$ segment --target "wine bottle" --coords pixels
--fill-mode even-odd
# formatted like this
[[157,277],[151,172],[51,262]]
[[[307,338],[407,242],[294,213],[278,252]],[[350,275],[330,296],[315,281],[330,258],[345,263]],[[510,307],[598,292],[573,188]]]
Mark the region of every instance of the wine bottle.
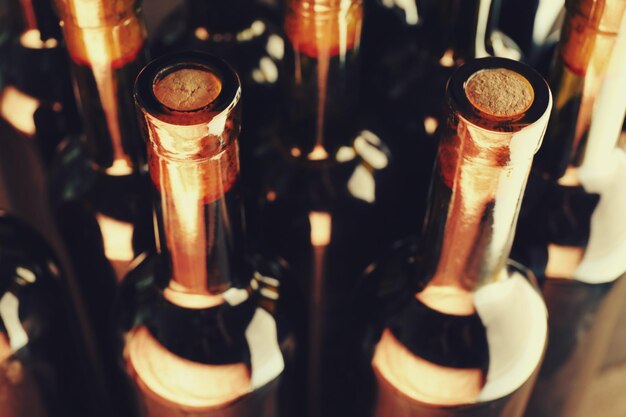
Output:
[[136,81],[135,98],[142,123],[147,133],[149,170],[154,190],[158,253],[147,257],[133,269],[122,285],[116,314],[125,372],[136,395],[140,415],[149,417],[178,416],[190,414],[198,416],[278,416],[277,393],[285,362],[278,341],[278,329],[273,316],[259,305],[262,297],[277,298],[277,291],[268,289],[265,282],[275,282],[255,272],[245,255],[243,215],[239,181],[238,141],[240,129],[240,103],[241,89],[237,75],[223,60],[200,52],[187,52],[161,57],[152,62],[141,72]]
[[534,155],[540,145],[550,113],[551,95],[546,81],[531,68],[515,61],[501,58],[484,58],[467,62],[453,74],[447,86],[448,120],[442,132],[432,181],[424,229],[419,245],[412,242],[398,248],[370,270],[366,278],[358,312],[368,316],[373,325],[366,329],[363,369],[362,411],[359,415],[390,416],[508,416],[521,416],[540,365],[547,340],[547,319],[545,307],[536,289],[532,273],[507,260],[523,193]]
[[[9,218],[7,240],[0,244],[0,252],[5,249],[12,259],[6,259],[7,264],[0,264],[0,269],[5,266],[9,272],[14,262],[30,260],[35,276],[41,276],[45,284],[32,286],[47,295],[37,296],[42,305],[37,314],[49,314],[53,324],[45,324],[46,337],[39,349],[46,349],[49,344],[52,353],[65,346],[61,356],[45,356],[60,361],[52,366],[69,368],[67,372],[61,372],[63,388],[45,388],[58,383],[55,369],[49,376],[38,374],[36,384],[41,384],[46,392],[60,395],[59,400],[68,401],[67,405],[57,407],[55,398],[45,398],[60,415],[90,416],[99,417],[112,414],[109,406],[112,402],[107,390],[102,360],[102,344],[95,341],[93,325],[89,321],[84,302],[78,293],[76,272],[68,256],[67,250],[56,227],[49,197],[48,170],[42,159],[40,150],[35,142],[27,140],[5,121],[0,121],[0,215]],[[33,317],[25,318],[25,326],[36,333],[36,329],[26,325],[40,319]],[[27,223],[32,227],[12,226],[13,218],[19,216],[18,223]],[[82,376],[77,374],[66,380],[75,369],[81,369]],[[53,282],[49,280],[48,271],[54,271]],[[29,230],[33,230],[42,238],[32,237]],[[59,315],[59,311],[67,310],[67,316]],[[46,246],[37,242],[45,238]],[[65,339],[69,333],[72,337],[71,342]],[[67,397],[67,392],[76,398]],[[50,303],[54,305],[50,308],[46,306]],[[14,233],[20,236],[11,237]]]
[[[145,29],[139,2],[132,0],[114,1],[58,0],[57,4],[70,57],[77,97],[84,122],[85,132],[65,148],[58,159],[55,181],[57,216],[71,251],[84,279],[84,291],[92,293],[85,298],[93,298],[94,315],[107,315],[116,278],[121,280],[134,256],[152,247],[152,230],[150,222],[149,183],[141,168],[145,163],[145,150],[142,144],[132,98],[133,81],[146,61],[145,42]],[[102,279],[97,289],[93,275],[93,264],[98,264],[101,271],[114,269],[115,277]]]
[[20,2],[19,7],[24,23],[17,29],[9,34],[6,56],[2,58],[11,64],[6,67],[6,84],[0,92],[0,116],[20,135],[31,141],[35,141],[44,160],[49,163],[53,158],[57,145],[71,132],[76,132],[78,128],[76,108],[73,96],[66,54],[57,18],[54,14],[50,1]]
[[550,84],[555,93],[555,102],[554,115],[546,133],[546,142],[537,156],[537,170],[555,180],[563,177],[570,163],[577,165],[584,154],[587,133],[590,124],[593,105],[606,71],[610,53],[614,45],[617,31],[626,6],[619,0],[568,0],[566,4],[567,15],[561,31],[561,38],[551,73]]
[[57,5],[70,58],[77,99],[85,127],[84,134],[73,137],[59,153],[53,166],[51,194],[56,221],[67,248],[76,272],[80,295],[85,303],[89,320],[103,354],[102,359],[108,389],[114,399],[111,404],[116,408],[113,414],[123,416],[127,405],[120,397],[125,391],[114,382],[115,357],[112,344],[110,322],[116,287],[136,256],[154,246],[151,213],[149,180],[145,171],[145,147],[142,143],[132,97],[132,89],[135,78],[145,62],[145,30],[139,2],[132,0],[114,1],[58,0]]
[[358,399],[349,387],[353,385],[353,352],[358,341],[351,330],[353,317],[351,306],[355,288],[362,271],[375,257],[409,229],[403,221],[407,209],[396,196],[397,174],[392,153],[385,143],[383,135],[358,118],[359,41],[362,18],[362,2],[354,0],[291,0],[286,5],[285,30],[288,41],[285,60],[286,74],[281,123],[256,151],[255,201],[250,203],[255,248],[268,259],[275,259],[288,269],[281,284],[283,295],[279,304],[294,326],[296,349],[293,371],[286,380],[295,391],[289,415],[308,416],[352,415],[351,408]]
[[[543,281],[543,291],[549,311],[551,340],[543,367],[529,405],[528,416],[574,416],[578,413],[591,379],[599,369],[616,325],[626,292],[624,255],[626,251],[625,228],[622,214],[626,208],[622,179],[626,168],[624,151],[616,146],[624,118],[624,102],[621,92],[626,86],[623,68],[626,63],[626,22],[620,31],[618,19],[624,16],[625,5],[603,3],[605,8],[594,6],[597,13],[610,13],[601,21],[614,23],[613,29],[599,31],[578,12],[588,10],[589,2],[578,2],[579,9],[569,10],[569,22],[564,26],[575,33],[565,31],[560,50],[573,51],[574,45],[563,46],[573,41],[579,49],[581,40],[587,43],[585,32],[592,37],[601,36],[584,55],[577,50],[571,65],[583,64],[590,55],[596,63],[585,76],[570,72],[571,67],[556,66],[559,81],[555,96],[570,99],[559,103],[561,109],[551,120],[553,127],[548,129],[554,152],[560,143],[562,155],[552,154],[554,163],[568,159],[564,175],[556,181],[551,175],[564,171],[556,166],[546,166],[550,171],[543,171],[539,165],[534,183],[539,198],[543,199],[543,205],[529,206],[524,222],[533,222],[535,232],[527,231],[517,240],[518,252],[533,262]],[[592,115],[587,115],[585,99],[593,102]],[[579,81],[582,85],[582,105],[580,91],[575,88]],[[602,50],[610,42],[611,50]],[[561,52],[561,60],[568,56]]]
[[[39,234],[23,221],[0,208],[0,391],[0,414],[4,417],[51,417],[99,415],[92,390],[97,383],[89,378],[85,371],[89,366],[76,338],[78,330],[72,308],[63,284],[62,271],[52,250]],[[0,203],[4,199],[0,194]]]

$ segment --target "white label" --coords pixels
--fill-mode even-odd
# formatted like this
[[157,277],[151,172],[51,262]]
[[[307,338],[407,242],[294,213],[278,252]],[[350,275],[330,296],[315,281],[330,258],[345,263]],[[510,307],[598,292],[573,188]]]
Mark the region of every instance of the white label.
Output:
[[258,307],[253,318],[245,333],[249,346],[251,358],[252,378],[252,387],[257,388],[261,387],[273,380],[281,374],[285,367],[283,356],[278,343],[276,323],[271,314]]
[[601,175],[592,175],[591,171],[580,170],[580,180],[586,191],[600,194],[600,200],[591,218],[591,231],[589,241],[584,256],[575,274],[575,278],[580,281],[592,284],[611,282],[618,278],[626,272],[626,155],[622,149],[615,147],[607,164],[612,169],[604,169]]
[[484,402],[502,398],[516,390],[526,382],[537,368],[543,355],[547,340],[547,312],[540,295],[523,276],[516,272],[508,279],[484,286],[474,294],[474,305],[486,329],[489,348],[489,367],[486,383],[479,396],[479,401]]

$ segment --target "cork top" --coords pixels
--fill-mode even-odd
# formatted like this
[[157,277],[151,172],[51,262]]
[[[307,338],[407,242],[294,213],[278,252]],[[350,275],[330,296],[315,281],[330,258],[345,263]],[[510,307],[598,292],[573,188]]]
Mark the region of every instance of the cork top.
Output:
[[197,110],[210,104],[218,97],[222,89],[222,82],[214,73],[198,68],[182,68],[167,74],[162,78],[156,80],[153,86],[153,91],[156,98],[160,103],[169,108],[176,111],[190,111]]
[[533,102],[534,96],[533,86],[521,75],[513,71],[502,68],[494,68],[492,69],[485,69],[477,72],[471,76],[465,85],[465,92],[468,99],[473,106],[484,114],[496,117],[507,118],[518,116],[522,114],[528,110]]

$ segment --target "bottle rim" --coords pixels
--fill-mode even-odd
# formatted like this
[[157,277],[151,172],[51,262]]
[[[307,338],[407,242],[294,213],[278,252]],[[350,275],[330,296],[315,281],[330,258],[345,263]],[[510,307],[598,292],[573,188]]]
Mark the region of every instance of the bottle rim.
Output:
[[[447,101],[453,112],[459,115],[476,126],[492,132],[501,132],[505,134],[515,133],[537,122],[551,110],[552,99],[548,84],[540,74],[530,66],[511,59],[496,57],[487,57],[470,61],[458,68],[449,79],[446,89]],[[510,70],[524,78],[531,86],[534,96],[531,104],[526,110],[512,116],[499,117],[492,114],[487,114],[473,104],[468,97],[466,90],[467,83],[478,72],[490,69],[499,69]]]
[[[165,123],[178,126],[193,126],[207,123],[221,114],[230,113],[239,102],[241,95],[241,87],[238,75],[230,65],[220,58],[203,52],[192,51],[165,55],[152,61],[139,73],[134,86],[134,98],[139,110],[146,113],[153,118]],[[154,87],[155,83],[172,73],[184,69],[196,69],[208,72],[216,77],[221,83],[221,89],[215,98],[203,106],[188,110],[173,109],[160,101],[155,94]]]

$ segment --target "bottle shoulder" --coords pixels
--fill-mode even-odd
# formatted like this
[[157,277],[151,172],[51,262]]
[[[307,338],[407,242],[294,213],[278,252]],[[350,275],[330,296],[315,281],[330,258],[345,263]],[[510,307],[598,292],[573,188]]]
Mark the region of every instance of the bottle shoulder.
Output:
[[[554,249],[558,247],[569,248],[575,252],[583,253],[590,239],[592,216],[600,201],[600,195],[587,192],[582,185],[574,186],[562,185],[537,173],[531,173],[520,216],[519,223],[513,247],[512,256],[526,265],[544,282],[546,272],[553,273],[546,269],[553,269],[554,264],[549,265],[550,258],[559,259],[563,254],[555,254]],[[561,262],[565,265],[569,265],[573,258],[565,259],[561,258]]]
[[[172,301],[158,283],[163,264],[157,255],[151,255],[144,258],[123,282],[116,308],[116,321],[124,341],[123,353],[126,366],[138,388],[137,392],[144,402],[149,403],[155,399],[167,408],[199,410],[234,407],[241,401],[250,402],[247,398],[272,384],[284,370],[284,360],[280,345],[276,322],[272,314],[261,306],[258,278],[254,277],[247,288],[232,288],[222,294],[224,302],[208,308],[188,308]],[[172,382],[168,369],[176,369],[177,376],[184,369],[185,381]],[[215,382],[227,380],[231,383],[224,385]]]
[[[377,324],[370,350],[376,377],[386,386],[394,387],[402,393],[403,403],[417,406],[460,405],[479,402],[484,403],[503,400],[514,393],[531,378],[541,361],[547,338],[547,320],[545,308],[531,275],[515,266],[510,266],[507,279],[484,286],[465,299],[451,289],[437,288],[420,281],[421,272],[417,241],[411,241],[398,248],[371,270],[365,280],[368,284],[369,305],[376,305],[380,315],[371,321]],[[455,390],[454,395],[448,396],[442,391],[433,390],[426,380],[453,383],[460,378],[468,383],[461,389]],[[451,313],[451,304],[469,302],[472,311],[463,314]],[[406,374],[406,369],[412,369],[411,374]]]

